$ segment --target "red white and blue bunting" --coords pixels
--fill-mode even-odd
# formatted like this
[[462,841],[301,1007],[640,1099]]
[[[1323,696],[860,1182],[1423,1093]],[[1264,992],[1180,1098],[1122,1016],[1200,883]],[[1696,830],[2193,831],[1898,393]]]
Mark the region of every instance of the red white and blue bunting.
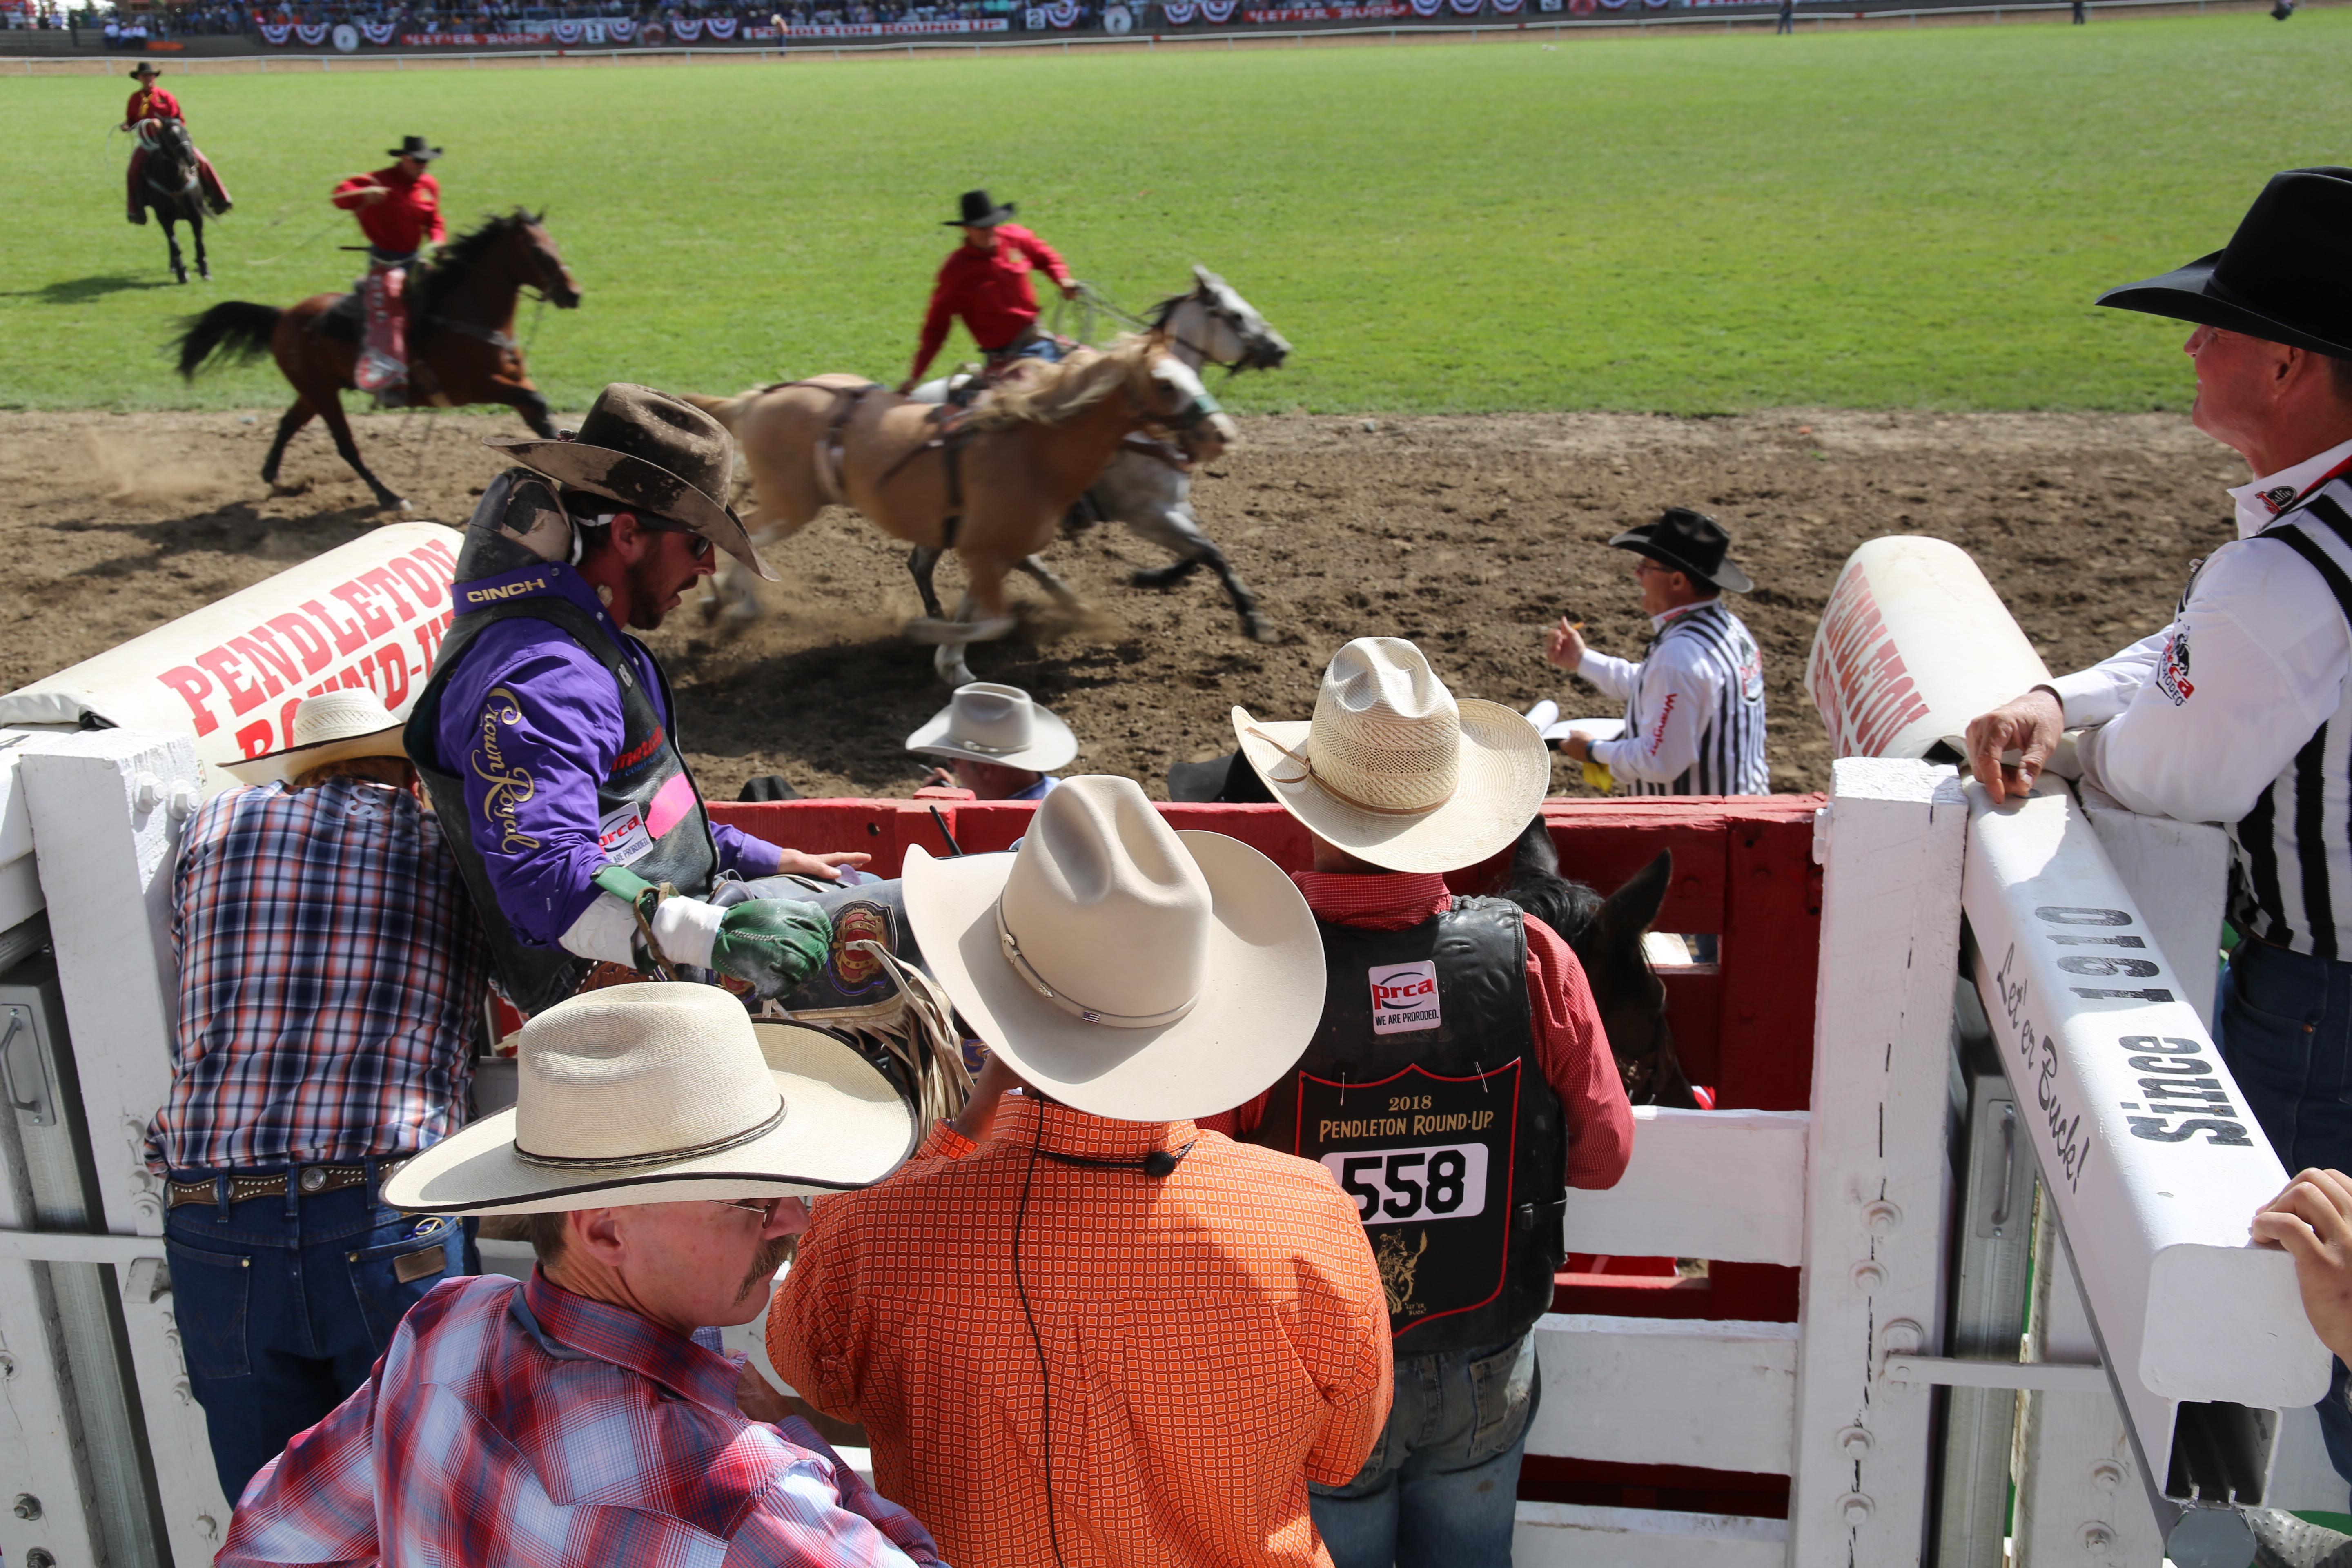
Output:
[[704,27],[709,36],[716,41],[730,41],[736,37],[739,26],[739,18],[730,17],[709,17],[705,19]]
[[617,18],[609,20],[604,24],[607,36],[613,42],[625,45],[631,43],[635,39],[637,30],[637,22],[633,18]]
[[692,44],[699,40],[705,24],[700,18],[672,17],[669,24],[669,35],[679,43]]
[[1027,26],[1033,30],[1049,26],[1058,29],[1066,29],[1075,26],[1079,16],[1078,0],[1050,0],[1047,4],[1028,5],[1025,18]]
[[1168,25],[1177,26],[1188,25],[1195,19],[1197,9],[1194,0],[1167,0],[1161,6],[1162,16]]
[[392,43],[396,32],[397,24],[389,22],[379,23],[362,20],[356,24],[362,35],[369,44],[379,47],[387,46]]
[[293,29],[290,24],[278,24],[261,23],[258,29],[265,42],[273,47],[284,47],[289,41]]
[[331,25],[324,23],[317,24],[305,24],[296,23],[295,33],[299,41],[305,47],[317,47],[327,39]]

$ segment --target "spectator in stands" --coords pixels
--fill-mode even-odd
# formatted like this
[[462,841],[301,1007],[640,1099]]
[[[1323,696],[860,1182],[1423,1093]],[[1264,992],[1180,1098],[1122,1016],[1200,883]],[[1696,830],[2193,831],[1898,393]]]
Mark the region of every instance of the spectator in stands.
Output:
[[1729,795],[1769,794],[1764,689],[1759,645],[1720,595],[1750,591],[1752,581],[1727,555],[1729,536],[1712,517],[1679,505],[1667,509],[1657,521],[1617,534],[1609,544],[1633,552],[1642,608],[1651,618],[1654,637],[1638,663],[1601,654],[1588,647],[1578,624],[1566,617],[1549,634],[1545,654],[1550,663],[1593,684],[1605,697],[1625,701],[1624,731],[1617,739],[1599,740],[1580,730],[1559,742],[1561,751],[1577,762],[1596,764],[1630,794]]
[[443,1278],[475,1271],[471,1233],[448,1218],[404,1215],[384,1204],[381,1184],[404,1163],[464,1122],[488,970],[478,927],[440,832],[417,801],[396,722],[370,691],[338,690],[301,700],[288,749],[231,767],[250,784],[207,800],[189,822],[173,880],[173,940],[179,982],[172,1089],[147,1133],[148,1165],[165,1179],[165,1237],[181,1344],[225,1495],[235,1500],[261,1465],[363,1384],[404,1312]]
[[974,681],[957,689],[949,705],[908,738],[908,752],[947,759],[952,770],[933,768],[929,783],[969,789],[981,800],[1041,800],[1061,783],[1051,772],[1066,765],[1076,756],[1077,745],[1066,723],[1015,687]]
[[[1503,900],[1455,900],[1443,877],[1505,850],[1538,813],[1551,774],[1543,742],[1517,713],[1490,702],[1456,700],[1412,643],[1378,637],[1348,643],[1328,666],[1311,722],[1276,722],[1233,711],[1242,753],[1275,797],[1313,834],[1313,870],[1293,875],[1318,920],[1328,983],[1313,1041],[1294,1070],[1231,1117],[1239,1137],[1323,1164],[1359,1206],[1380,1261],[1396,1358],[1395,1403],[1371,1462],[1350,1478],[1316,1477],[1312,1515],[1338,1568],[1508,1568],[1524,1440],[1541,1395],[1531,1329],[1549,1307],[1563,1251],[1565,1187],[1607,1189],[1622,1176],[1633,1147],[1632,1112],[1582,967],[1561,937]],[[1435,1123],[1471,1130],[1435,1137],[1402,1137],[1349,1105],[1378,1110],[1402,1094]]]
[[[2197,366],[2193,424],[2239,452],[2256,479],[2232,489],[2238,535],[2200,563],[2168,626],[2096,666],[2041,687],[1970,722],[1966,738],[1973,773],[1994,802],[2029,793],[2066,728],[2084,727],[2077,751],[2084,776],[2137,812],[2227,825],[2233,847],[2229,917],[2242,935],[2223,979],[2216,1037],[2242,1095],[2287,1167],[2352,1169],[2352,1105],[2341,1097],[2352,1054],[2352,736],[2344,704],[2352,643],[2352,300],[2335,282],[2352,263],[2352,170],[2293,169],[2272,178],[2225,248],[2157,278],[2106,291],[2098,302],[2196,323],[2183,348]],[[2337,1470],[2352,1478],[2352,1412],[2346,1409],[2347,1368],[2341,1359],[2319,1416]]]
[[912,1515],[885,1500],[719,1343],[718,1329],[756,1319],[807,1212],[803,1194],[863,1185],[896,1167],[917,1132],[913,1113],[883,1077],[832,1037],[791,1025],[753,1026],[735,999],[706,986],[643,984],[576,997],[530,1021],[519,1044],[519,1104],[469,1128],[402,1173],[396,1200],[418,1211],[524,1214],[539,1265],[527,1283],[495,1277],[451,1283],[414,1310],[366,1385],[295,1442],[254,1483],[217,1562],[225,1565],[366,1563],[599,1568],[691,1562],[822,1568],[898,1568],[939,1563],[930,1538]]
[[941,984],[994,1053],[959,1130],[941,1123],[906,1170],[886,1185],[822,1203],[769,1316],[768,1348],[777,1370],[818,1409],[866,1426],[881,1488],[923,1514],[955,1563],[1321,1564],[1307,1502],[1308,1481],[1343,1482],[1372,1450],[1391,1393],[1381,1278],[1349,1202],[1312,1165],[1198,1130],[1187,1117],[1250,1098],[1287,1068],[1309,1037],[1324,988],[1314,923],[1304,900],[1271,861],[1220,834],[1174,834],[1130,779],[1074,778],[1045,799],[1017,852],[938,860],[908,851],[907,915]]

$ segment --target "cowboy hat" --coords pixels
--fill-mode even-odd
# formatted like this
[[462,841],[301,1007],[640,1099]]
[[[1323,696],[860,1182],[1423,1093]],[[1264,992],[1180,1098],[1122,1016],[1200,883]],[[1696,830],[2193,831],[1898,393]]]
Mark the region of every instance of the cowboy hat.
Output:
[[402,146],[386,150],[389,155],[396,158],[406,157],[428,163],[443,155],[446,149],[430,145],[426,138],[420,135],[407,135]]
[[669,395],[635,384],[615,383],[604,386],[572,438],[485,438],[483,444],[572,489],[586,491],[688,527],[772,582],[777,576],[760,558],[737,514],[718,498],[730,493],[733,441],[715,417]]
[[1546,745],[1520,714],[1504,706],[1476,700],[1457,701],[1414,644],[1397,638],[1367,637],[1346,644],[1327,668],[1311,722],[1257,721],[1241,706],[1231,710],[1242,753],[1279,803],[1318,837],[1360,859],[1397,871],[1442,872],[1478,863],[1512,844],[1548,792],[1552,768]]
[[1011,768],[1045,773],[1066,765],[1076,756],[1077,744],[1066,723],[1015,687],[974,681],[956,689],[949,704],[907,739],[907,751],[944,758],[979,761]]
[[142,60],[126,74],[133,79],[145,78],[151,79],[161,74],[160,68],[152,62]]
[[1657,521],[1622,531],[1607,542],[1612,547],[1629,550],[1679,571],[1707,586],[1734,593],[1749,593],[1754,583],[1737,563],[1727,559],[1728,534],[1713,517],[1685,506],[1668,507]]
[[1066,780],[1039,805],[1028,833],[1014,851],[937,860],[910,847],[902,870],[907,917],[929,968],[973,1030],[1027,1083],[1083,1112],[1119,1120],[1157,1121],[1207,1115],[1243,1103],[1266,1089],[1302,1054],[1321,1015],[1326,974],[1313,914],[1287,876],[1257,850],[1215,832],[1173,832],[1132,779],[1091,775]]
[[2352,359],[2352,307],[2341,282],[2352,266],[2352,168],[2324,166],[2286,171],[2271,177],[2225,247],[2170,272],[2103,292],[2095,303],[2207,325],[2330,355]]
[[957,219],[944,221],[942,226],[990,227],[1009,220],[1015,215],[1015,204],[1008,203],[999,205],[992,203],[984,189],[964,192],[960,200],[961,215]]
[[336,762],[362,757],[387,757],[407,760],[401,735],[404,721],[393,715],[372,689],[337,689],[301,699],[289,731],[289,745],[277,752],[223,764],[225,770],[248,784],[291,779],[307,771]]
[[383,1186],[386,1205],[410,1213],[525,1214],[703,1199],[767,1198],[865,1187],[891,1173],[915,1146],[917,1113],[889,1080],[834,1036],[801,1025],[753,1024],[738,1000],[719,987],[682,983],[614,986],[573,996],[530,1018],[519,1037],[517,1103],[469,1125],[411,1159]]

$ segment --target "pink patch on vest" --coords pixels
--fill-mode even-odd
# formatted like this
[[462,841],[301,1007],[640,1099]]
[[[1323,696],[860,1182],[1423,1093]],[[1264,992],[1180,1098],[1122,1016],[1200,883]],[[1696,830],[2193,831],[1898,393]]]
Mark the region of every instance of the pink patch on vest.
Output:
[[695,791],[688,776],[682,772],[671,777],[656,795],[647,812],[646,829],[652,838],[658,840],[690,813],[697,802]]

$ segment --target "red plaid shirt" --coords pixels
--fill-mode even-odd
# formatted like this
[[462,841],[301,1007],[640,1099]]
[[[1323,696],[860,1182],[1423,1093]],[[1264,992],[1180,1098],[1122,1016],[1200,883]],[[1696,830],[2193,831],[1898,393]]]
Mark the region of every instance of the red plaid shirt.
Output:
[[174,879],[173,936],[180,989],[172,1089],[148,1131],[147,1161],[156,1170],[243,1168],[410,1154],[446,1136],[462,1122],[470,1080],[472,1042],[485,996],[489,965],[477,920],[440,829],[407,792],[345,777],[298,792],[278,784],[225,792],[205,802],[188,824]]
[[[1541,920],[1525,920],[1531,1019],[1538,1067],[1560,1100],[1571,1141],[1565,1172],[1570,1187],[1598,1190],[1612,1187],[1629,1163],[1633,1132],[1631,1109],[1586,977],[1573,950]],[[1452,895],[1437,874],[1292,873],[1318,921],[1392,931],[1419,924],[1452,908]],[[1199,1125],[1238,1135],[1255,1130],[1263,1119],[1266,1094],[1231,1111],[1199,1120]]]
[[492,1276],[446,1280],[409,1310],[369,1382],[257,1474],[237,1508],[215,1568],[266,1564],[444,1563],[540,1568],[692,1564],[711,1568],[940,1568],[933,1542],[915,1517],[877,1494],[804,1422],[755,1423],[736,1411],[737,1363],[718,1351],[629,1310],[566,1291],[535,1272],[527,1284]]

